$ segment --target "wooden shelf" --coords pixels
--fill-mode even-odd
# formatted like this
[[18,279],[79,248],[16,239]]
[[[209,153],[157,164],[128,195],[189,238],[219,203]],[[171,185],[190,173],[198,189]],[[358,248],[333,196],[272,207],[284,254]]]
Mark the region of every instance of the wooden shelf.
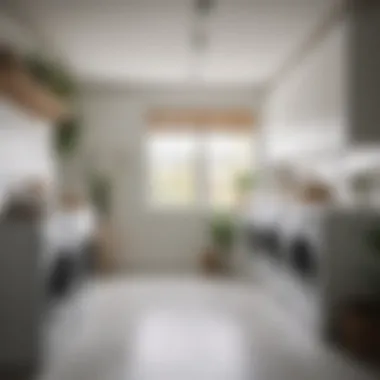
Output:
[[39,117],[53,121],[57,121],[69,117],[69,109],[67,105],[53,93],[39,83],[29,72],[18,56],[9,50],[0,48],[0,94],[18,105],[27,111]]

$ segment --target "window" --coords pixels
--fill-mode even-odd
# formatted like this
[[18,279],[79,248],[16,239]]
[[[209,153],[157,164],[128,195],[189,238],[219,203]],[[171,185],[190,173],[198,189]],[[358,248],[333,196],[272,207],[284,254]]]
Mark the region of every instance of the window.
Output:
[[177,208],[188,207],[195,204],[196,198],[195,160],[196,156],[196,147],[194,136],[170,134],[157,134],[149,138],[148,145],[149,194],[150,202],[153,207],[158,208]]
[[252,165],[253,165],[251,137],[229,134],[222,134],[216,133],[207,137],[205,147],[206,152],[207,179],[208,183],[207,190],[209,202],[213,208],[231,208],[238,204],[239,192],[237,188],[237,181],[240,176],[253,170]]
[[251,134],[227,133],[187,133],[155,132],[149,136],[147,144],[148,170],[148,194],[150,206],[156,209],[177,209],[201,207],[211,207],[215,209],[231,209],[238,204],[239,193],[237,189],[236,182],[239,175],[251,172],[253,163],[253,150]]

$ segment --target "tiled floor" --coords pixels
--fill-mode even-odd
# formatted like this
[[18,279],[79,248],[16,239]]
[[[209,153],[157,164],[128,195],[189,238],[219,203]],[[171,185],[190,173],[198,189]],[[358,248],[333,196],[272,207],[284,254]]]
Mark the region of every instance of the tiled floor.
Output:
[[362,380],[369,378],[356,368],[332,352],[277,307],[259,286],[228,281],[208,281],[199,278],[169,279],[123,279],[93,281],[69,305],[60,309],[52,319],[53,332],[45,369],[41,379],[46,380],[249,380],[304,380]]

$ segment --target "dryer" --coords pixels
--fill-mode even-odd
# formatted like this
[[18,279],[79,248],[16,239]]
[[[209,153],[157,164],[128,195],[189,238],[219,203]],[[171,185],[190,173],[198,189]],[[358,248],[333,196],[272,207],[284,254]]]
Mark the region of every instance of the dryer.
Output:
[[277,301],[283,305],[297,320],[309,330],[314,330],[319,336],[332,337],[336,318],[342,305],[358,294],[366,294],[376,291],[380,292],[380,260],[376,260],[365,238],[372,226],[380,227],[380,212],[375,210],[335,207],[327,207],[315,205],[307,206],[292,204],[281,207],[282,212],[277,214],[277,218],[264,226],[268,230],[276,231],[279,238],[279,254],[274,261],[273,255],[263,254],[253,255],[253,274]]

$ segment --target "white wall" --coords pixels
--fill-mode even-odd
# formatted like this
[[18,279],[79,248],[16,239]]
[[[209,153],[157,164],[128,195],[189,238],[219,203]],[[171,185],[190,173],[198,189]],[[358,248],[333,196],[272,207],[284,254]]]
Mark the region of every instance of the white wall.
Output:
[[346,96],[347,92],[346,64],[347,54],[347,26],[346,21],[341,21],[330,34],[319,43],[287,76],[283,78],[268,98],[265,108],[265,124],[264,132],[266,139],[267,157],[272,160],[277,160],[285,158],[296,164],[307,162],[310,167],[320,164],[322,170],[329,168],[330,160],[335,160],[337,152],[344,148],[347,136],[346,108],[347,102]]
[[144,116],[149,107],[179,104],[192,106],[197,105],[203,106],[207,105],[230,106],[235,105],[252,107],[258,102],[251,90],[217,90],[201,91],[196,89],[179,91],[167,89],[123,90],[110,90],[99,88],[84,90],[82,98],[82,107],[85,124],[85,161],[93,166],[102,168],[111,175],[115,188],[113,213],[117,247],[115,253],[119,266],[129,268],[136,271],[161,271],[190,272],[195,270],[200,251],[204,244],[205,230],[205,216],[198,212],[176,213],[157,213],[148,209],[146,203],[146,168],[144,162],[144,151],[145,131]]

